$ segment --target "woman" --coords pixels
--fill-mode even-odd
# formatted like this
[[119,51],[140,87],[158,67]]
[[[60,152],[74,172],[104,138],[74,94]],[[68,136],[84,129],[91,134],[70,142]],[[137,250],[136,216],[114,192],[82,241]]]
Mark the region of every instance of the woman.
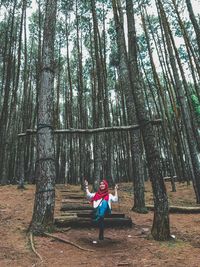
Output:
[[108,184],[106,180],[105,179],[101,181],[100,184],[98,191],[95,193],[91,193],[88,188],[88,183],[89,182],[85,181],[85,187],[87,196],[93,204],[93,206],[95,209],[95,217],[96,215],[95,221],[97,221],[98,222],[100,231],[99,232],[99,240],[103,240],[104,238],[103,232],[104,228],[104,217],[106,213],[111,213],[111,202],[118,202],[118,195],[117,188],[118,190],[118,185],[115,186],[115,195],[112,195],[108,190]]

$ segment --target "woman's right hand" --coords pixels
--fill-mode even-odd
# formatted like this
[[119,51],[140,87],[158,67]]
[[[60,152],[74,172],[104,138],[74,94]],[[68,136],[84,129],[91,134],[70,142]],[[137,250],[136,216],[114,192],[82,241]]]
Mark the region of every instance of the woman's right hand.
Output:
[[88,185],[88,181],[87,180],[83,181],[85,182],[85,186],[87,189]]

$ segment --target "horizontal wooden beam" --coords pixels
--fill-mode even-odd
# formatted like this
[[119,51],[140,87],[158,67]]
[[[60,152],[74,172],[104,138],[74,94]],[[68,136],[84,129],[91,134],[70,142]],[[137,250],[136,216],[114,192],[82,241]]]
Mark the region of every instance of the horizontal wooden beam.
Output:
[[[55,217],[54,222],[54,224],[58,227],[69,227],[69,226],[74,228],[77,227],[81,228],[84,227],[98,227],[98,223],[96,223],[90,218],[79,217],[72,215],[74,216],[63,216]],[[132,227],[133,225],[133,223],[130,217],[126,217],[122,218],[121,217],[117,218],[113,217],[115,218],[104,218],[104,223],[106,227],[128,227]]]
[[[172,213],[176,213],[191,214],[196,214],[198,213],[199,215],[200,211],[200,207],[196,206],[194,207],[174,206],[170,206],[169,208],[169,212]],[[150,210],[154,210],[154,205],[146,205],[147,209]]]
[[[105,132],[123,131],[127,131],[136,130],[142,127],[142,125],[140,125],[136,124],[138,125],[120,126],[106,127],[91,129],[76,129],[72,128],[66,129],[54,130],[54,133],[57,134],[89,134]],[[31,129],[27,129],[26,132],[27,133],[22,133],[18,134],[18,137],[22,137],[27,135],[36,134],[36,130]],[[146,123],[150,123],[153,125],[160,125],[162,122],[161,118],[156,120],[149,121]]]

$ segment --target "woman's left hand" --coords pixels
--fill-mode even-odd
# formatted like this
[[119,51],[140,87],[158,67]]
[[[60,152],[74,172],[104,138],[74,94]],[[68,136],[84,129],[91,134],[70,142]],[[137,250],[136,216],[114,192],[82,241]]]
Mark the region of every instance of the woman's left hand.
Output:
[[115,190],[119,189],[118,188],[118,184],[115,185]]

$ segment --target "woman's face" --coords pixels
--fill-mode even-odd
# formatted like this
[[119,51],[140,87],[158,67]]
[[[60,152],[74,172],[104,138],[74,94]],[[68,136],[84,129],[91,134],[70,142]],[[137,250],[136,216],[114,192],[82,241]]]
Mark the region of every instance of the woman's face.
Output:
[[100,189],[103,190],[104,190],[106,186],[105,185],[102,181],[100,184]]

